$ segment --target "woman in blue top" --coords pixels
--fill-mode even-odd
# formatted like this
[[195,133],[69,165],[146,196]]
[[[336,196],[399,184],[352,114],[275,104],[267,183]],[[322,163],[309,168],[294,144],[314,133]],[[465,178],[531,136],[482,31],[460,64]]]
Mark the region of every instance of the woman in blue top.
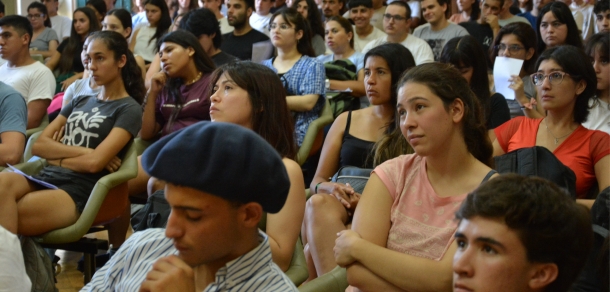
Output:
[[324,104],[325,82],[325,74],[324,65],[314,57],[315,55],[311,45],[310,29],[305,19],[296,10],[289,8],[273,14],[270,20],[270,32],[271,40],[278,53],[277,57],[265,60],[262,64],[270,68],[279,75],[287,92],[287,103],[290,110],[294,112],[296,141],[300,148],[309,124],[318,117]]

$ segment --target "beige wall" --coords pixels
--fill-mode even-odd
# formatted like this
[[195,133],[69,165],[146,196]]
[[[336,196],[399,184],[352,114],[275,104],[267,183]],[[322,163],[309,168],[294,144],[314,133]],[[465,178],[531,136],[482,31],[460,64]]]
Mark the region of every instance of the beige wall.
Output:
[[[29,4],[33,2],[39,0],[2,0],[5,5],[5,10],[7,15],[14,14],[24,15],[28,14],[26,10]],[[59,6],[59,14],[66,16],[71,18],[74,7],[76,8],[75,1],[71,0],[59,0],[60,5]]]

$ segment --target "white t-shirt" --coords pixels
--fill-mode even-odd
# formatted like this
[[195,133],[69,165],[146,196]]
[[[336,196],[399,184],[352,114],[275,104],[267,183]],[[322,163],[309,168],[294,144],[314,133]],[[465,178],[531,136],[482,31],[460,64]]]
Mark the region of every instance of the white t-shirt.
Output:
[[49,68],[39,62],[35,61],[34,63],[24,66],[12,68],[8,67],[8,62],[0,66],[0,80],[18,91],[25,99],[27,103],[40,99],[47,99],[51,100],[54,96],[56,85],[55,77]]
[[268,28],[269,28],[269,21],[272,15],[271,13],[270,13],[266,15],[262,16],[256,13],[252,13],[251,17],[249,19],[250,26],[258,31],[263,33],[268,36],[270,32]]
[[373,26],[373,30],[368,36],[364,37],[360,37],[356,32],[356,28],[357,27],[353,26],[354,34],[355,34],[354,41],[354,49],[358,52],[362,52],[365,46],[370,42],[376,39],[379,39],[387,36],[384,31],[381,30]]
[[56,32],[59,39],[59,44],[65,38],[69,37],[71,33],[72,24],[72,20],[70,18],[63,16],[57,15],[50,18],[52,27],[55,31]]
[[384,31],[383,15],[384,15],[386,8],[386,6],[382,6],[382,7],[374,11],[374,12],[370,20],[370,23],[374,26],[383,31]]
[[[419,64],[434,62],[434,56],[432,51],[430,47],[427,42],[413,35],[409,34],[406,39],[400,43],[407,48],[412,54],[415,61],[416,65],[421,65]],[[386,37],[374,40],[370,42],[365,47],[362,52],[364,54],[373,48],[383,44],[388,43],[386,35]]]
[[[595,99],[591,98],[589,101],[589,106],[590,108],[588,117],[586,122],[582,124],[585,128],[593,130],[598,130],[603,131],[610,134],[610,105],[606,102],[599,99]],[[595,102],[595,106],[593,107],[594,102]]]
[[582,18],[579,19],[575,16],[575,20],[579,29],[582,33],[581,35],[584,41],[589,37],[594,34],[595,20],[595,16],[593,12],[593,5],[587,4],[579,6],[573,1],[569,7],[572,11],[574,15],[576,11],[581,13]]
[[0,225],[0,252],[0,284],[0,292],[27,292],[31,291],[31,282],[26,273],[20,242],[16,235],[8,231]]
[[224,18],[219,19],[221,34],[225,34],[231,32],[233,32],[234,28],[233,26],[229,25],[227,17],[222,17]]
[[142,25],[137,32],[136,42],[133,53],[136,55],[140,55],[145,61],[152,62],[155,56],[155,53],[157,41],[156,39],[151,41],[150,40],[154,35],[156,31],[156,27],[151,27],[148,25]]

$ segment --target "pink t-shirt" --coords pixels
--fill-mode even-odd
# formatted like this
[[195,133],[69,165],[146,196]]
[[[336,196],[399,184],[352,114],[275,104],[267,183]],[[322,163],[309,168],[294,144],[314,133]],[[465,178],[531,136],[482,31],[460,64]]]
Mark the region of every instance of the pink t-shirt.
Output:
[[414,256],[440,261],[453,241],[453,235],[457,228],[457,223],[454,219],[455,213],[468,194],[449,197],[439,197],[432,187],[427,176],[425,158],[414,154],[409,155],[403,155],[379,165],[374,171],[385,185],[393,199],[393,204],[391,210],[391,225],[387,242],[387,248]]

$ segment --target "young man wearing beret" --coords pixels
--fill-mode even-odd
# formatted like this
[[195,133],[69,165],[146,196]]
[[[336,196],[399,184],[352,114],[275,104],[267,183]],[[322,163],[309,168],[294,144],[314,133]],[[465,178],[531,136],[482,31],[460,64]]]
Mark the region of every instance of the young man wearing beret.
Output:
[[172,211],[165,229],[151,229],[133,234],[104,267],[95,274],[92,280],[82,291],[298,291],[290,280],[272,260],[267,236],[257,228],[263,212],[275,213],[279,211],[285,202],[290,184],[285,168],[277,152],[263,139],[254,132],[236,125],[221,123],[201,122],[165,137],[148,148],[142,156],[142,168],[152,176],[167,182],[165,194]]

